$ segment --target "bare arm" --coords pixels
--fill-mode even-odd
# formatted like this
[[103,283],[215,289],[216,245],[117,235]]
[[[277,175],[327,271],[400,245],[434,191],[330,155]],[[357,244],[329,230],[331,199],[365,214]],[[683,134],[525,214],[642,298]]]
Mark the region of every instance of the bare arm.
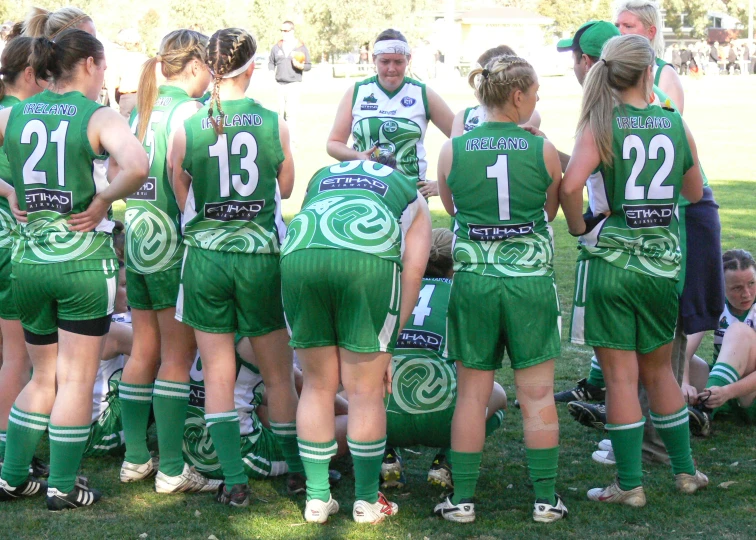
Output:
[[585,232],[586,226],[583,216],[583,190],[589,175],[600,165],[600,159],[592,131],[587,127],[577,138],[573,152],[563,178],[559,192],[559,198],[568,226],[569,232],[574,235],[580,235]]
[[465,109],[463,109],[454,116],[450,138],[458,137],[464,133],[464,119]]
[[671,65],[669,67],[665,66],[662,71],[658,86],[672,101],[676,106],[680,114],[682,115],[684,110],[684,92],[681,80],[678,74]]
[[695,142],[691,133],[687,125],[683,120],[686,135],[690,148],[693,159],[693,166],[683,175],[683,184],[681,193],[689,202],[694,203],[698,202],[703,197],[703,181]]
[[559,207],[559,189],[562,179],[562,172],[557,150],[549,140],[544,140],[543,152],[545,165],[552,179],[552,183],[547,190],[545,208],[549,223],[555,218]]
[[287,124],[283,119],[279,119],[279,137],[283,151],[284,156],[284,160],[279,167],[278,176],[278,182],[281,198],[286,199],[290,197],[293,190],[295,177],[294,162],[291,150],[290,142],[289,129]]
[[437,170],[439,194],[445,209],[450,216],[454,216],[456,212],[454,206],[453,198],[447,182],[451,168],[453,159],[453,147],[451,141],[446,141],[442,147],[439,156],[439,160]]
[[403,269],[401,275],[401,286],[402,290],[400,310],[400,329],[404,327],[417,302],[430,251],[432,226],[429,210],[426,201],[419,195],[416,203],[419,207],[413,221],[408,230],[405,237],[405,248],[402,258]]
[[186,153],[186,134],[185,127],[182,125],[173,132],[173,143],[171,152],[168,158],[171,173],[172,185],[179,209],[183,213],[185,208],[192,179],[190,175],[183,169],[183,163]]
[[131,355],[133,339],[133,329],[131,325],[120,322],[112,322],[104,343],[101,357],[104,359],[110,359],[120,354]]
[[[185,103],[178,107],[174,112],[171,118],[171,123],[169,127],[169,133],[167,143],[167,148],[166,155],[170,157],[174,141],[174,137],[177,130],[184,125],[184,121],[194,115],[202,106],[200,102],[192,100]],[[168,174],[169,182],[172,178],[172,165],[170,159],[168,159],[167,168],[168,166]],[[180,207],[183,212],[183,206]]]
[[448,137],[452,137],[452,125],[454,121],[454,114],[446,103],[435,91],[430,88],[426,87],[426,92],[431,122],[437,127]]
[[347,146],[348,141],[351,133],[352,119],[352,99],[354,91],[354,85],[347,90],[339,104],[333,126],[327,142],[327,153],[332,157],[339,161],[368,160],[370,155],[374,150],[374,148],[368,149],[363,152],[359,152]]

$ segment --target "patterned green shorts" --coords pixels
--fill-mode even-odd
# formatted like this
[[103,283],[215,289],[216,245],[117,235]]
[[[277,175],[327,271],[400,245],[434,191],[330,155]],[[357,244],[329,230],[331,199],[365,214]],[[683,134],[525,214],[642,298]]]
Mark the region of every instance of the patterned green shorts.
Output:
[[175,307],[177,302],[181,273],[180,267],[149,274],[142,274],[132,271],[127,268],[126,273],[128,305],[134,309],[155,311]]
[[12,284],[12,263],[11,265],[12,250],[8,248],[0,248],[0,318],[7,320],[19,320],[19,313],[13,293]]

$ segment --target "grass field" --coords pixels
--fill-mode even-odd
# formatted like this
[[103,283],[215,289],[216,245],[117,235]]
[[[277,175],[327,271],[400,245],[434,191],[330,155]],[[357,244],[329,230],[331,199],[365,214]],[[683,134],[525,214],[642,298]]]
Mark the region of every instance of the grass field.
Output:
[[[400,515],[377,527],[356,526],[352,521],[353,479],[348,460],[335,464],[345,478],[333,494],[343,508],[325,527],[305,525],[302,516],[304,501],[287,497],[283,479],[251,483],[254,495],[251,508],[234,512],[213,502],[211,496],[157,496],[149,483],[121,486],[118,481],[119,458],[87,459],[82,466],[92,485],[102,489],[106,496],[95,508],[51,515],[40,499],[0,505],[0,538],[145,538],[231,538],[476,539],[556,537],[564,538],[645,537],[690,538],[709,537],[736,538],[753,537],[756,520],[756,453],[754,449],[754,427],[728,421],[716,422],[716,434],[710,439],[692,441],[697,466],[711,477],[710,489],[689,498],[676,493],[670,468],[660,465],[644,465],[648,505],[643,509],[599,505],[586,500],[585,490],[609,483],[614,469],[591,462],[590,455],[603,435],[577,425],[560,405],[561,433],[560,471],[557,486],[571,512],[568,519],[548,526],[531,522],[533,495],[528,479],[519,410],[511,409],[501,429],[487,441],[477,495],[477,522],[467,526],[454,525],[429,516],[439,494],[424,482],[434,451],[416,448],[404,454],[409,485],[402,491],[389,494],[400,506]],[[686,81],[686,117],[698,141],[699,151],[721,209],[723,248],[742,247],[756,253],[756,230],[753,225],[756,190],[753,156],[756,149],[756,78],[720,77],[714,80]],[[284,210],[289,216],[298,209],[306,181],[314,170],[332,161],[325,154],[325,141],[336,105],[346,83],[314,76],[305,96],[296,155],[298,186]],[[562,306],[564,335],[562,357],[557,361],[556,388],[564,389],[588,372],[589,349],[567,344],[576,253],[574,239],[568,235],[561,214],[554,222],[557,279]],[[568,152],[579,105],[579,88],[572,77],[542,80],[540,108],[544,130],[560,148]],[[472,102],[469,91],[459,81],[434,85],[456,111]],[[436,155],[443,138],[435,129],[428,134],[429,178],[434,177]],[[506,389],[511,402],[515,399],[511,370],[505,369],[496,376]],[[268,79],[259,83],[261,100],[272,105],[274,88]],[[437,200],[433,204],[435,226],[447,226],[448,220]],[[711,336],[704,341],[702,356],[711,356]],[[737,482],[726,489],[716,487],[727,480]]]

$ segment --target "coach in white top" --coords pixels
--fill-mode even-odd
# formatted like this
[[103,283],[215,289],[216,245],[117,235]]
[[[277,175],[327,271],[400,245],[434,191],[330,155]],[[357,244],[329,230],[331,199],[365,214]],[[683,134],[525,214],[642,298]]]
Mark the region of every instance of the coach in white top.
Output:
[[[441,97],[424,84],[405,75],[411,56],[407,40],[398,30],[388,29],[379,34],[373,48],[373,58],[378,75],[356,83],[347,91],[339,105],[334,123],[327,145],[327,153],[339,161],[367,160],[374,151],[395,156],[399,172],[418,179],[420,192],[426,197],[439,194],[435,181],[426,181],[426,153],[423,143],[429,120],[433,122],[446,136],[450,137],[453,120],[453,113]],[[352,147],[347,145],[351,133]]]

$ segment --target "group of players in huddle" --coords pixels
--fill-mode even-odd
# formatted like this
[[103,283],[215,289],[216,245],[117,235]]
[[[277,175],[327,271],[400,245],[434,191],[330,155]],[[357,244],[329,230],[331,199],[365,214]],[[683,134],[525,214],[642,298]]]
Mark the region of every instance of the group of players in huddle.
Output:
[[[588,491],[589,500],[644,506],[641,461],[646,416],[666,448],[678,491],[692,494],[709,483],[692,461],[686,400],[671,367],[685,264],[684,205],[716,219],[716,206],[703,178],[693,137],[681,117],[682,90],[657,58],[649,35],[619,31],[634,24],[648,33],[642,14],[659,9],[651,2],[632,0],[621,9],[617,25],[591,20],[558,47],[572,52],[584,95],[573,155],[561,154],[538,128],[538,77],[530,64],[505,46],[486,52],[468,78],[480,105],[454,116],[438,94],[404,74],[411,56],[406,38],[394,29],[379,34],[373,49],[377,75],[353,85],[340,103],[326,149],[338,162],[321,168],[310,180],[301,210],[287,226],[282,219],[280,200],[291,195],[295,177],[288,127],[277,115],[247,96],[257,45],[251,33],[237,27],[220,30],[208,37],[194,30],[175,30],[163,38],[157,55],[143,65],[136,108],[128,125],[115,111],[96,104],[107,62],[90,17],[75,8],[62,8],[8,43],[2,56],[0,191],[2,206],[0,323],[3,336],[0,501],[43,493],[50,511],[90,505],[102,496],[78,474],[82,456],[125,451],[121,482],[151,479],[158,493],[213,492],[219,502],[237,507],[249,505],[249,479],[286,474],[289,494],[306,493],[305,521],[323,523],[340,509],[329,488],[340,476],[329,468],[332,458],[351,453],[355,482],[354,521],[374,524],[399,511],[379,490],[405,483],[397,447],[423,445],[440,449],[428,473],[428,481],[453,489],[433,511],[451,522],[475,520],[475,492],[485,438],[502,423],[508,398],[493,376],[508,353],[514,376],[534,497],[533,520],[552,523],[568,514],[556,490],[559,427],[553,387],[555,359],[560,356],[561,316],[554,277],[551,222],[560,207],[580,245],[570,341],[594,347],[606,397],[607,446],[619,471],[615,483]],[[719,359],[708,377],[697,361],[686,373],[698,390],[690,400],[718,407],[743,389],[754,366],[753,339],[735,320],[753,320],[756,265],[745,251],[725,256],[729,316]],[[427,181],[423,139],[430,120],[451,138],[440,151],[437,182]],[[432,228],[425,197],[438,194],[453,220],[453,231]],[[126,198],[125,236],[111,219],[111,203]],[[50,471],[33,456],[44,431],[50,438]],[[148,452],[147,431],[151,420],[156,424],[159,461]],[[588,186],[590,208],[584,213],[582,193]],[[572,396],[589,388],[583,380]]]

